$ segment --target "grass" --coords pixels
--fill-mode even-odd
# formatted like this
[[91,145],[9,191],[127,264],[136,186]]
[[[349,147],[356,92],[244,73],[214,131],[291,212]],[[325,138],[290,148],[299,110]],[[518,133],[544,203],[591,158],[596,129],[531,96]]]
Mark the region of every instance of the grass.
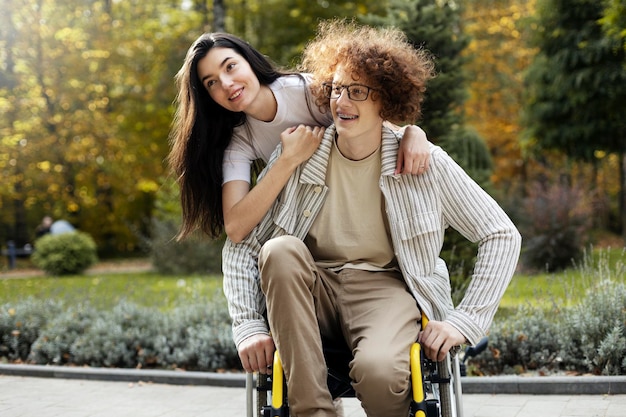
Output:
[[123,300],[131,302],[141,306],[149,306],[163,310],[167,310],[183,304],[204,300],[209,300],[221,294],[221,276],[166,276],[155,273],[133,273],[118,273],[56,277],[39,276],[30,278],[0,279],[0,305],[8,303],[14,303],[30,297],[37,299],[52,299],[61,300],[67,303],[87,302],[95,307],[109,309]]
[[[122,273],[118,272],[62,277],[35,276],[26,278],[0,279],[0,305],[31,297],[37,299],[58,299],[67,303],[88,302],[96,307],[108,309],[124,300],[143,306],[149,306],[164,310],[170,309],[182,304],[206,300],[210,300],[214,297],[223,297],[221,276],[213,275],[179,276],[170,276],[149,272]],[[578,303],[584,296],[591,285],[601,279],[611,279],[618,282],[626,282],[626,248],[618,249],[597,249],[588,254],[582,263],[559,273],[516,274],[503,297],[497,317],[505,317],[512,313],[520,304],[527,303],[533,306],[548,309],[554,306],[566,306]]]
[[520,305],[525,303],[537,308],[549,309],[555,306],[571,306],[580,302],[594,283],[604,279],[610,279],[616,282],[626,283],[626,248],[608,249],[598,249],[586,254],[583,262],[559,273],[516,274],[513,278],[502,299],[497,317],[507,316],[511,313]]

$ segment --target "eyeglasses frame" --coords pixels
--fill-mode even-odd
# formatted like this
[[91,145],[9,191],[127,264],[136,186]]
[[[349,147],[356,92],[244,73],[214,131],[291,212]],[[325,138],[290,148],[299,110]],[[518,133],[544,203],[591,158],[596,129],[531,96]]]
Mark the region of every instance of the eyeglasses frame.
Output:
[[[348,85],[335,85],[330,82],[326,82],[321,84],[326,98],[335,100],[339,98],[345,89],[347,92],[349,100],[358,101],[366,101],[369,97],[370,91],[377,91],[377,89],[370,87],[366,85],[356,83]],[[368,89],[365,96],[363,99],[354,99],[350,91],[351,87],[360,87]],[[340,88],[339,94],[335,97],[332,96],[332,92],[337,88]]]

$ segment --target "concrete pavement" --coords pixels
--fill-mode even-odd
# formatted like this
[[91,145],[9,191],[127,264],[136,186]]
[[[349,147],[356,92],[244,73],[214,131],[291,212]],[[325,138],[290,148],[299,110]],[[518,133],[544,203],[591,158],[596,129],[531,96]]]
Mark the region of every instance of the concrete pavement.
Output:
[[[175,375],[169,379],[143,378],[171,383],[146,382],[136,377],[133,372],[118,372],[108,377],[101,375],[90,375],[92,370],[79,375],[80,368],[73,374],[51,376],[31,371],[28,377],[10,371],[16,367],[1,365],[0,370],[0,417],[30,417],[34,416],[65,417],[110,417],[170,417],[175,416],[246,417],[246,394],[241,385],[242,375],[217,377],[209,385],[176,379],[178,374],[192,374],[168,372]],[[575,416],[600,417],[626,417],[626,394],[613,395],[599,394],[536,395],[528,394],[475,394],[466,392],[463,396],[465,417],[571,417]],[[346,417],[366,417],[356,399],[343,399]],[[623,379],[619,376],[617,388]],[[144,371],[136,371],[150,376]],[[125,379],[122,375],[132,375]],[[168,374],[164,372],[151,375]]]

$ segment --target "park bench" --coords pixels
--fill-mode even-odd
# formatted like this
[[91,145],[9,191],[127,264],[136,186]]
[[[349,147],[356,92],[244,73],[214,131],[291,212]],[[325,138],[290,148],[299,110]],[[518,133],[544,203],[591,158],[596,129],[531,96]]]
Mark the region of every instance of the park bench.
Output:
[[16,259],[19,257],[28,257],[34,252],[32,245],[27,243],[22,247],[17,247],[13,241],[7,241],[7,247],[2,249],[2,256],[6,256],[8,260],[9,269],[15,269]]

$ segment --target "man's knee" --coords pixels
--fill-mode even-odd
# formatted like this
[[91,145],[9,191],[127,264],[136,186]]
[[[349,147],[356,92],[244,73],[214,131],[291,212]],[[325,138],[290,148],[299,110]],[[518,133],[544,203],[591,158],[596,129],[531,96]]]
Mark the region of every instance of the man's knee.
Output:
[[298,256],[303,248],[307,249],[303,242],[298,238],[288,235],[274,238],[267,241],[260,249],[258,260],[259,268],[262,270],[265,266],[273,261],[283,262],[287,259]]
[[397,385],[398,388],[405,384],[404,379],[408,384],[408,365],[405,361],[399,362],[389,355],[387,355],[383,352],[372,352],[369,354],[355,354],[351,373],[355,381],[366,380],[375,380],[384,385]]
[[305,244],[299,239],[295,237],[287,235],[288,236],[282,236],[268,240],[262,247],[259,253],[258,262],[262,287],[265,292],[269,279],[278,280],[282,277],[292,276],[290,267],[300,264],[308,251]]
[[259,264],[265,259],[278,255],[282,255],[286,253],[289,249],[296,246],[300,244],[305,245],[302,241],[296,237],[290,235],[286,235],[273,238],[267,241],[261,248],[259,255]]
[[355,388],[364,403],[376,408],[375,404],[380,404],[381,396],[387,397],[383,402],[390,401],[389,404],[397,402],[403,403],[409,392],[410,386],[410,374],[408,363],[404,361],[399,362],[391,356],[381,352],[360,352],[363,354],[356,354],[354,360],[351,372],[351,376],[355,384]]

